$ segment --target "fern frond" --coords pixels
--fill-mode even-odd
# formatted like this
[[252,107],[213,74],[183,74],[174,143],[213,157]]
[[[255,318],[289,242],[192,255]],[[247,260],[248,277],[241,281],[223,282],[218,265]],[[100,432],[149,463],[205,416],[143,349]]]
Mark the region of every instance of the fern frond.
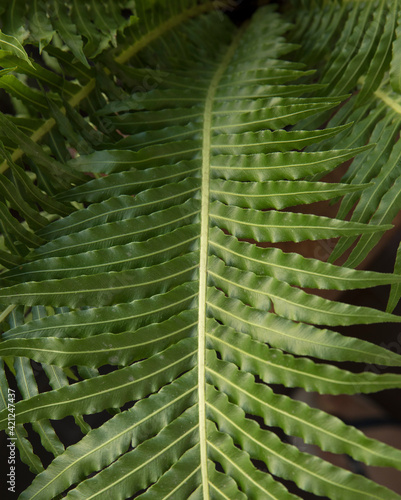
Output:
[[[338,218],[345,218],[352,211],[351,220],[375,225],[392,222],[399,209],[399,179],[398,170],[400,142],[396,140],[400,130],[400,118],[401,108],[398,95],[392,90],[397,88],[395,83],[398,52],[397,47],[396,30],[400,7],[398,2],[380,1],[377,5],[372,3],[356,5],[347,12],[340,4],[333,4],[333,15],[336,20],[333,24],[341,34],[334,50],[330,53],[330,45],[325,46],[321,44],[322,27],[317,28],[310,39],[308,48],[300,59],[312,63],[322,75],[321,81],[328,84],[326,90],[322,90],[322,94],[331,95],[338,93],[353,92],[352,97],[337,114],[331,119],[330,123],[337,126],[355,119],[355,125],[350,133],[344,133],[343,138],[346,144],[351,146],[368,143],[376,146],[355,160],[344,177],[344,181],[353,184],[370,181],[372,185],[361,194],[350,194],[345,196],[339,209]],[[361,263],[379,241],[377,236],[364,236],[357,242],[346,262],[346,266],[353,267]],[[331,261],[335,261],[355,242],[357,238],[341,238],[330,257]],[[314,18],[314,8],[293,13],[309,19]],[[324,112],[319,119],[304,121],[304,125],[313,126],[330,116]],[[295,28],[292,39],[297,42],[303,34]],[[325,52],[325,57],[316,58],[315,53],[319,50]],[[335,143],[328,141],[326,146],[330,147]]]
[[[49,13],[38,32],[19,34],[22,43],[29,36],[63,68],[71,68],[74,80],[58,103],[47,94],[45,120],[35,112],[29,121],[0,115],[7,168],[3,165],[0,190],[8,195],[0,208],[4,246],[0,258],[10,268],[1,273],[2,332],[0,356],[8,362],[7,378],[15,378],[19,389],[15,412],[22,458],[37,472],[42,468],[26,441],[24,425],[31,423],[54,458],[21,495],[25,499],[82,498],[270,498],[288,500],[299,498],[286,489],[291,480],[301,491],[343,500],[400,499],[395,492],[288,444],[289,435],[336,454],[346,454],[366,464],[401,469],[401,451],[368,437],[339,419],[275,391],[275,384],[327,394],[357,394],[401,387],[400,374],[363,371],[365,362],[399,368],[401,356],[374,344],[336,332],[328,327],[401,321],[400,317],[377,309],[328,300],[302,288],[347,290],[386,285],[393,287],[389,310],[399,297],[400,275],[352,270],[270,247],[270,243],[341,237],[371,242],[392,226],[385,213],[392,211],[399,143],[392,128],[396,115],[385,116],[388,99],[377,104],[380,81],[389,65],[399,3],[360,4],[329,2],[323,7],[307,1],[297,20],[292,11],[281,15],[271,6],[259,9],[249,23],[237,27],[210,2],[160,1],[129,4],[138,20],[125,29],[125,40],[109,49],[121,24],[103,25],[111,3],[96,10],[95,2],[58,4],[63,11],[56,22]],[[374,218],[354,216],[350,221],[301,212],[313,202],[343,197],[345,204],[360,198],[360,211],[366,199],[377,201],[385,176],[389,181]],[[82,432],[80,440],[64,449],[50,422],[73,415]],[[357,156],[344,183],[330,183],[314,178]],[[357,44],[348,54],[340,47],[329,56],[331,45],[343,23],[348,38]],[[33,73],[27,62],[8,54],[6,70],[16,61],[19,81]],[[0,429],[7,429],[6,377],[1,384]],[[50,386],[39,390],[30,360],[39,363]],[[108,410],[109,414],[99,427],[91,429],[84,417]],[[37,68],[40,80],[56,91],[61,79]],[[317,30],[301,52],[295,42],[313,27]],[[55,30],[70,50],[65,53],[51,41]],[[366,76],[359,98],[345,96]],[[379,158],[377,146],[368,143],[373,136],[384,146],[385,158]],[[147,75],[158,80],[155,88],[139,84]],[[27,222],[19,223],[9,210],[15,207]],[[369,169],[360,174],[355,166],[364,159]],[[44,6],[34,1],[33,19]],[[353,371],[344,368],[343,361],[356,363]],[[67,162],[64,153],[68,147],[73,155]],[[87,58],[94,58],[97,67],[87,65]],[[327,126],[320,126],[329,115],[333,115]],[[383,168],[378,173],[369,158]],[[322,47],[315,42],[324,32]]]

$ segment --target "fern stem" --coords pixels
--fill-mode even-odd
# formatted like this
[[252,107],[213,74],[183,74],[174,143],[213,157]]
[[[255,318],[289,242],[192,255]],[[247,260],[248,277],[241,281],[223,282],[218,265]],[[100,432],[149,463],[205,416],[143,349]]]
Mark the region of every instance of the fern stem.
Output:
[[0,315],[0,323],[2,323],[8,316],[13,310],[16,306],[14,303],[13,305],[9,305]]
[[[215,9],[222,8],[229,5],[229,1],[215,0],[196,6],[167,20],[166,22],[149,32],[120,54],[115,59],[116,63],[123,64],[144,48],[150,43],[168,31],[172,29],[188,19]],[[76,107],[84,99],[88,97],[96,85],[96,79],[93,78],[76,94],[69,100],[70,107]],[[45,121],[43,125],[30,136],[31,140],[38,143],[53,127],[56,123],[52,117]],[[11,157],[14,163],[23,156],[24,152],[19,148],[12,153]],[[0,165],[0,175],[10,167],[5,159]],[[63,106],[60,110],[65,115],[66,111]],[[105,68],[105,73],[110,74],[109,68]]]
[[375,95],[391,108],[399,114],[401,114],[401,105],[393,99],[387,94],[379,89],[375,91]]
[[206,309],[207,275],[208,246],[210,181],[210,160],[212,125],[212,114],[213,104],[218,85],[228,66],[236,50],[246,26],[244,24],[234,38],[222,60],[211,81],[206,98],[204,111],[203,128],[202,165],[201,212],[200,253],[199,274],[199,299],[198,322],[198,394],[199,416],[200,459],[203,490],[203,500],[209,500],[207,461],[206,406],[206,383],[205,379],[206,371],[205,361],[206,355]]
[[178,15],[171,18],[157,28],[151,31],[145,35],[139,40],[129,47],[115,58],[115,61],[120,64],[124,64],[126,62],[153,41],[189,18],[202,14],[215,9],[222,8],[230,3],[229,2],[219,1],[213,1],[203,4],[194,6],[187,11],[183,12]]

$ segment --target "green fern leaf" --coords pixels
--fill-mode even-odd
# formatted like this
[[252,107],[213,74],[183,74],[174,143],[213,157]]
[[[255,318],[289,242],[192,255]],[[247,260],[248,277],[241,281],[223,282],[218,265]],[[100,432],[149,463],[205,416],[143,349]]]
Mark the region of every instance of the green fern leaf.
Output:
[[[324,7],[309,1],[280,15],[272,6],[260,8],[249,22],[237,27],[217,9],[220,2],[162,1],[57,3],[55,12],[40,1],[28,6],[14,0],[32,28],[27,40],[37,45],[50,69],[37,67],[37,79],[58,95],[33,90],[23,78],[34,75],[26,60],[7,54],[4,87],[32,102],[31,117],[0,116],[3,163],[0,180],[1,261],[8,269],[1,272],[0,428],[9,432],[7,404],[8,378],[18,385],[15,421],[21,457],[38,475],[19,498],[28,499],[78,498],[207,499],[218,498],[295,500],[291,489],[340,500],[397,500],[398,493],[289,444],[288,435],[335,454],[346,454],[366,464],[401,469],[401,450],[372,439],[334,416],[275,391],[278,385],[326,394],[360,394],[401,387],[400,374],[364,372],[365,363],[400,368],[401,356],[384,348],[330,329],[355,324],[400,323],[401,317],[377,309],[329,300],[303,288],[340,291],[391,284],[390,311],[399,297],[400,273],[382,274],[341,267],[274,248],[270,244],[341,237],[340,249],[360,237],[350,262],[360,261],[390,226],[399,198],[399,152],[397,107],[386,82],[399,2],[370,4],[328,2]],[[51,423],[72,415],[83,434],[65,449]],[[306,205],[344,197],[339,219],[302,212]],[[27,441],[26,424],[40,436],[42,447],[55,456],[45,470]],[[343,183],[329,183],[317,177],[356,157]],[[49,387],[39,387],[31,362],[38,363]],[[87,423],[86,418],[108,411],[98,428]],[[331,55],[331,46],[344,24],[344,33]],[[304,50],[296,43],[312,30]],[[350,222],[346,208],[359,201]],[[75,79],[63,86],[63,71]],[[338,95],[354,91],[361,84],[359,96]],[[355,363],[353,371],[344,368],[343,362]]]

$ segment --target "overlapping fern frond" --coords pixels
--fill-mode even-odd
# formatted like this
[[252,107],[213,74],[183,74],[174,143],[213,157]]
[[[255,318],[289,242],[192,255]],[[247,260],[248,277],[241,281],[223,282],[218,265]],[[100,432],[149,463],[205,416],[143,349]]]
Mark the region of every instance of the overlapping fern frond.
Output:
[[[4,66],[17,84],[10,84],[32,114],[20,117],[0,115],[3,157],[1,220],[3,239],[0,299],[2,313],[0,425],[7,430],[7,383],[17,384],[20,399],[16,405],[17,441],[21,458],[37,476],[20,498],[43,500],[65,493],[66,498],[166,498],[296,499],[286,488],[292,480],[299,489],[335,499],[400,499],[399,495],[367,479],[296,449],[276,428],[334,453],[345,453],[364,463],[401,469],[401,451],[371,439],[335,417],[272,390],[277,384],[328,394],[367,393],[401,386],[401,375],[364,372],[364,363],[401,367],[401,357],[376,345],[335,332],[337,326],[401,321],[399,317],[375,309],[326,300],[303,288],[344,290],[392,284],[397,293],[401,276],[354,270],[268,247],[264,243],[342,238],[375,238],[391,227],[389,218],[347,221],[293,211],[289,208],[342,197],[344,204],[360,200],[361,207],[374,175],[348,175],[347,182],[334,184],[315,179],[356,156],[353,164],[376,152],[373,131],[359,139],[356,101],[366,108],[368,122],[379,89],[370,73],[359,73],[356,56],[347,66],[355,68],[345,82],[324,87],[335,54],[314,74],[314,62],[324,59],[343,19],[356,20],[363,16],[375,28],[382,16],[396,16],[400,4],[381,3],[382,10],[364,10],[359,2],[327,3],[321,12],[308,7],[309,16],[291,11],[281,16],[272,6],[259,9],[249,23],[236,28],[216,7],[216,3],[158,2],[145,10],[146,1],[127,5],[139,20],[129,28],[122,46],[94,52],[88,32],[83,52],[97,63],[88,68],[78,54],[53,47],[48,52],[65,72],[40,68],[37,63],[6,53]],[[51,423],[72,414],[83,437],[65,450]],[[55,457],[45,470],[27,438],[26,424],[31,422],[44,448]],[[313,37],[307,40],[304,50],[287,40],[300,40],[325,18],[327,43],[318,54]],[[388,140],[388,157],[397,147],[394,115],[388,115],[379,140]],[[365,89],[342,105],[328,126],[321,126],[327,114],[335,113],[365,74]],[[112,417],[93,430],[84,417],[107,409]],[[39,363],[51,389],[38,387],[31,361]],[[390,61],[398,62],[389,55],[374,80],[385,79]],[[360,362],[360,371],[350,372],[333,363]],[[28,86],[32,63],[42,89]],[[376,52],[361,43],[361,52],[374,62]],[[390,33],[383,36],[390,47],[396,33],[394,24]],[[84,1],[86,15],[95,12]],[[65,82],[61,74],[73,75]]]
[[[295,5],[294,14],[298,19],[292,34],[292,41],[301,41],[305,27],[314,20],[314,29],[309,32],[308,42],[298,54],[297,58],[318,70],[319,82],[327,85],[319,94],[328,96],[349,93],[350,97],[340,110],[329,122],[329,126],[337,126],[352,121],[355,125],[335,139],[326,142],[326,147],[332,147],[339,139],[345,147],[353,147],[371,142],[375,146],[358,157],[347,172],[343,180],[350,184],[368,183],[372,184],[361,195],[352,193],[345,196],[337,216],[343,219],[352,211],[351,221],[375,224],[390,224],[399,211],[400,203],[400,144],[399,140],[401,103],[400,98],[400,51],[401,47],[400,30],[401,17],[399,2],[362,2],[352,7],[345,2],[328,5],[325,12],[325,23],[317,23],[319,7],[300,9]],[[361,263],[380,239],[379,234],[363,235],[353,248],[345,264],[352,267]],[[355,237],[341,238],[330,258],[333,262],[355,242]],[[324,114],[317,118],[303,122],[303,126],[309,127],[325,121],[330,115]],[[338,36],[338,43],[332,51],[333,42]]]

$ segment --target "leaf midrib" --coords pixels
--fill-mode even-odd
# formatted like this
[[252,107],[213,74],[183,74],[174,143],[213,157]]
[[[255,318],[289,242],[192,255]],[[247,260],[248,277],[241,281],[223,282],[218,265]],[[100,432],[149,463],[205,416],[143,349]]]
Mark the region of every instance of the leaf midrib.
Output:
[[209,88],[206,95],[203,119],[202,170],[201,203],[200,259],[199,264],[199,305],[198,328],[198,392],[199,424],[200,455],[201,473],[203,488],[203,500],[209,500],[207,440],[206,396],[206,308],[208,250],[209,246],[209,221],[210,187],[211,147],[213,106],[218,86],[237,48],[246,27],[245,23],[237,32],[228,48],[211,80]]

